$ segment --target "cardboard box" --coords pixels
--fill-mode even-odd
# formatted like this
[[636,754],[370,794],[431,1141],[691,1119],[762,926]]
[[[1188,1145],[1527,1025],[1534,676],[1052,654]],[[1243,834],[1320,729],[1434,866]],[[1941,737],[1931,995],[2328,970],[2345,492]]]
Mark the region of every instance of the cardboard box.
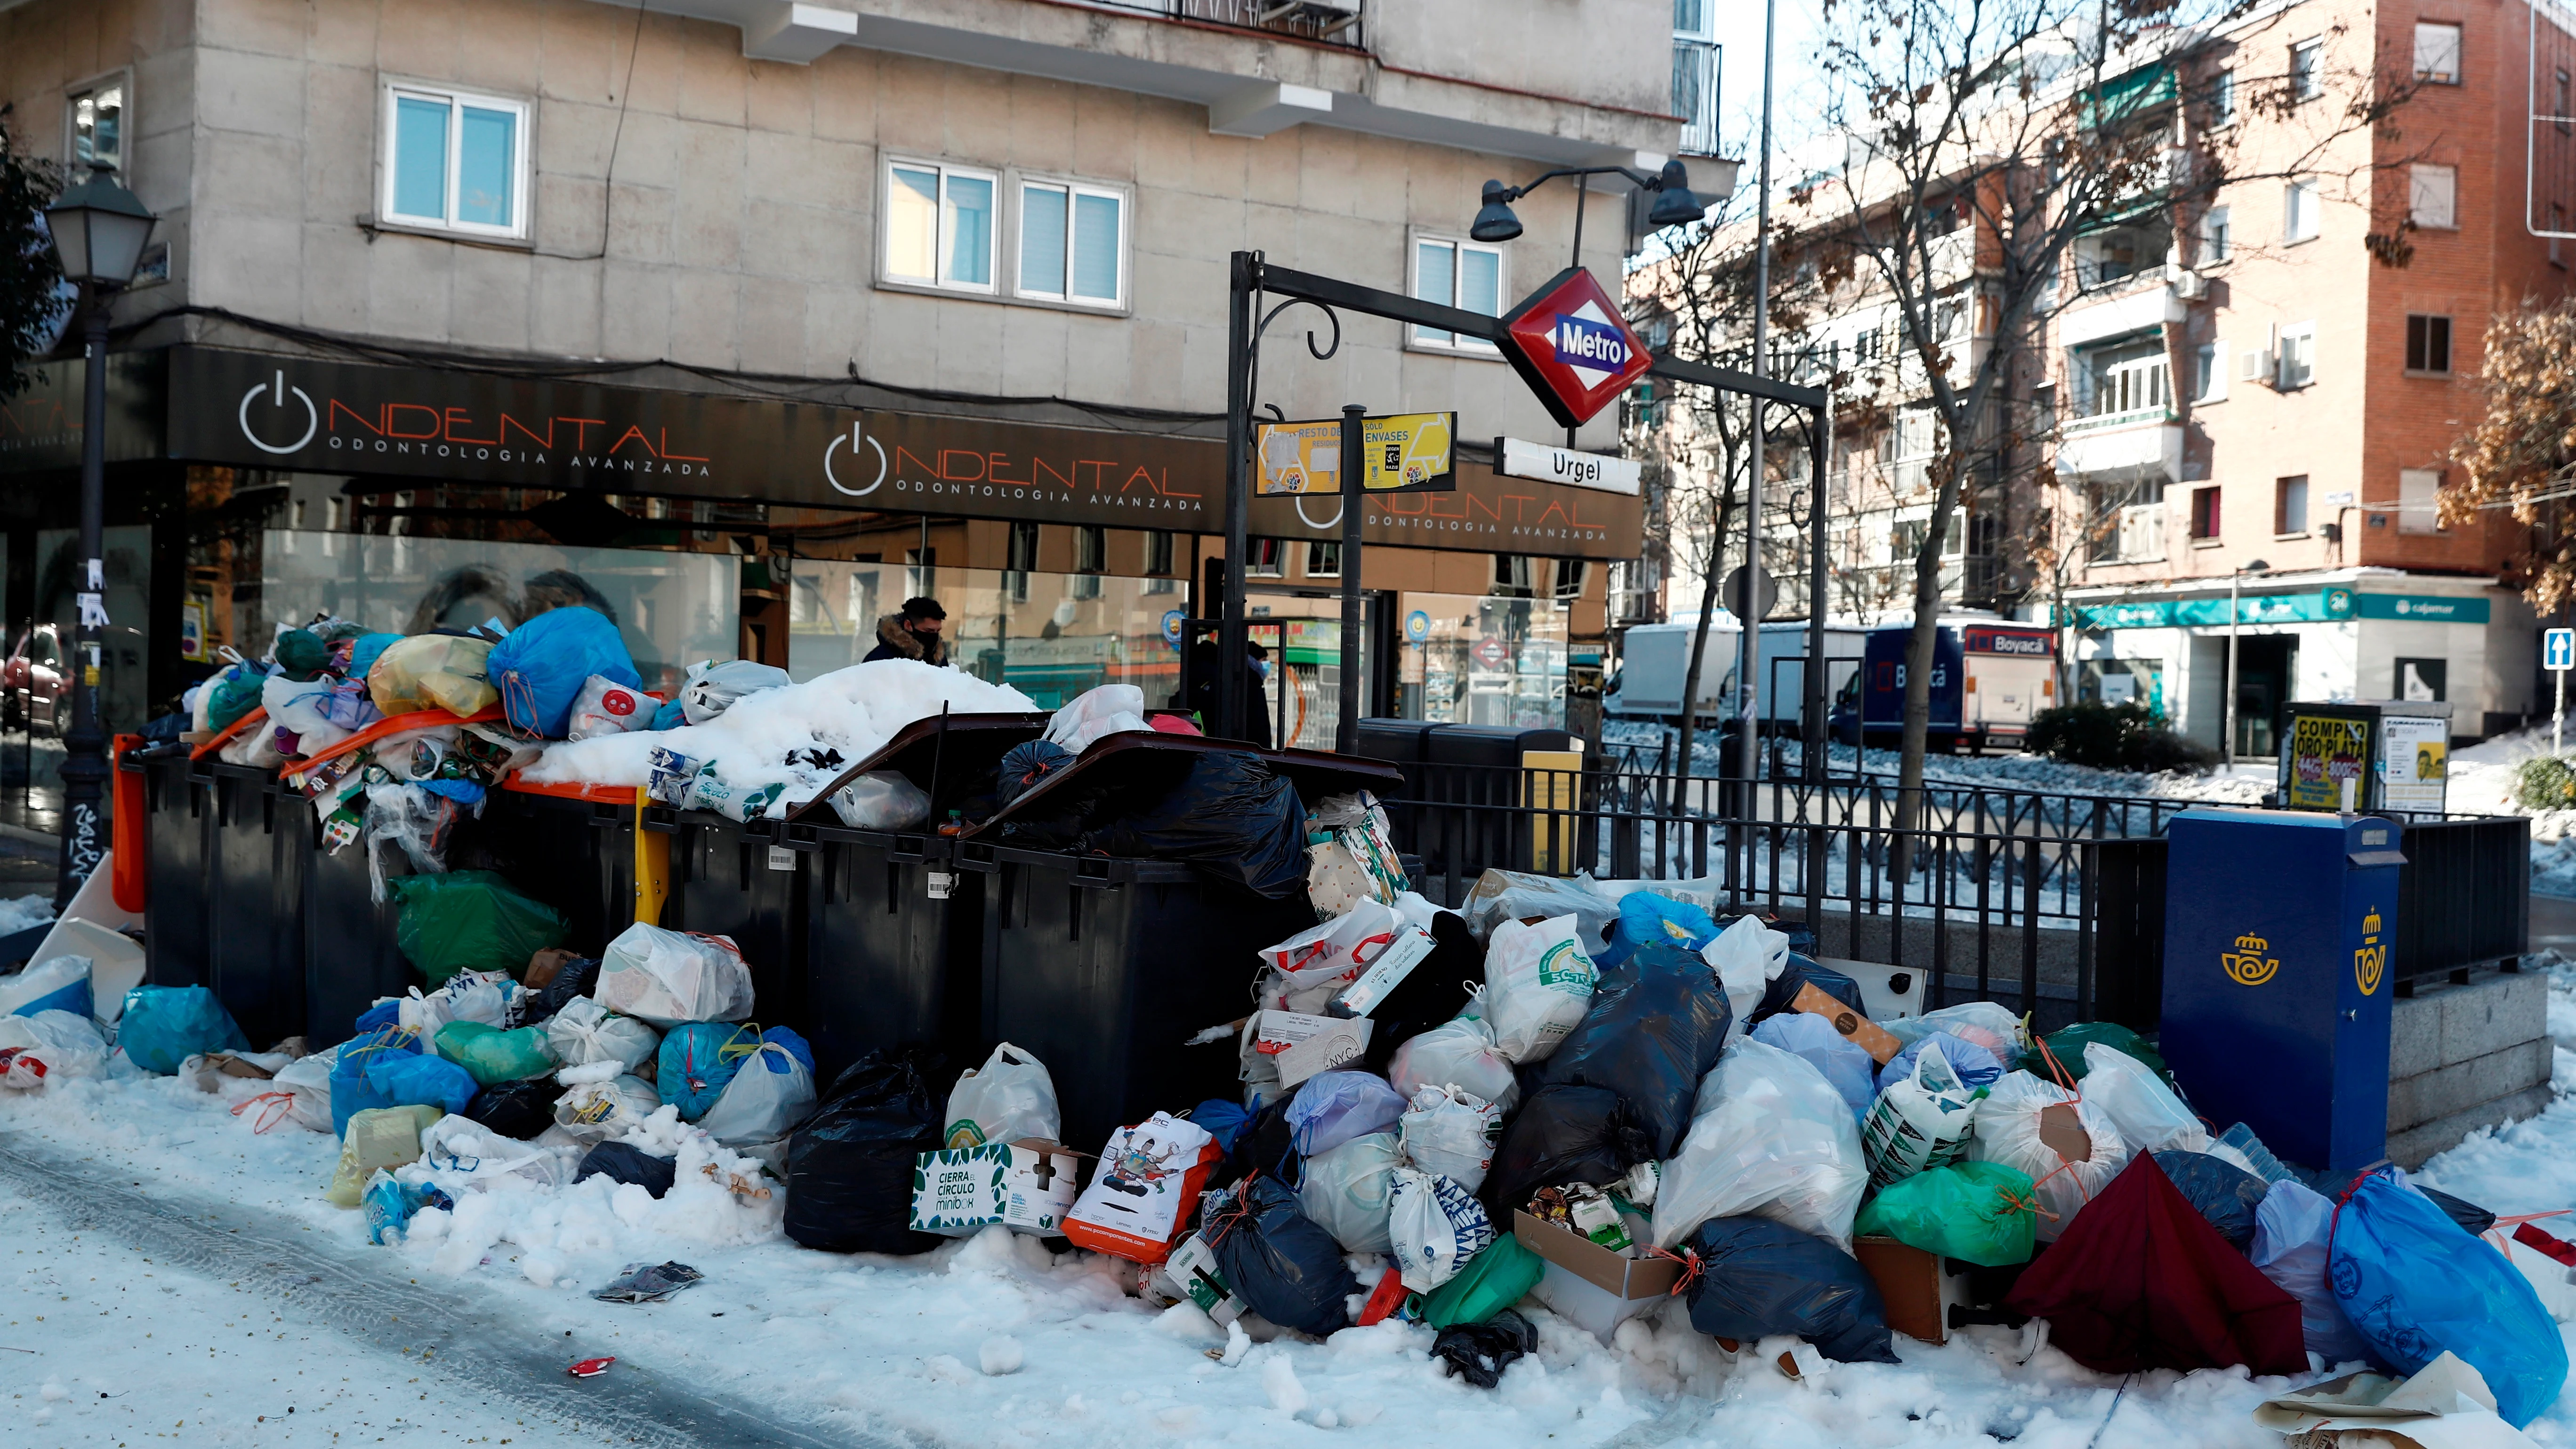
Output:
[[1521,1209],[1514,1212],[1514,1237],[1549,1265],[1533,1292],[1548,1308],[1608,1342],[1618,1323],[1646,1311],[1670,1296],[1683,1271],[1682,1263],[1669,1258],[1625,1257]]
[[1862,1236],[1854,1239],[1853,1254],[1872,1278],[1881,1293],[1889,1329],[1937,1346],[1946,1342],[1950,1307],[1969,1302],[1963,1275],[1950,1273],[1938,1256],[1888,1237]]
[[1158,1268],[1180,1296],[1194,1303],[1220,1326],[1235,1321],[1244,1311],[1240,1300],[1223,1280],[1212,1249],[1200,1234],[1193,1233]]
[[997,1223],[1033,1235],[1057,1235],[1078,1195],[1080,1155],[1053,1143],[1035,1139],[920,1154],[917,1158],[909,1225],[912,1230],[965,1237]]
[[1367,1018],[1340,1018],[1270,1009],[1260,1012],[1255,1025],[1255,1050],[1274,1059],[1283,1088],[1292,1091],[1312,1076],[1358,1061],[1365,1053],[1375,1024]]

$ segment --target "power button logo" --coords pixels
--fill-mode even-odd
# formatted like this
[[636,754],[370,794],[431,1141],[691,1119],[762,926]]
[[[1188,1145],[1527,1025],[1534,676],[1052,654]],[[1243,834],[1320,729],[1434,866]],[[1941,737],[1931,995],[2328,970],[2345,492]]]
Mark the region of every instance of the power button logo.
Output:
[[[246,440],[264,452],[275,455],[293,454],[306,447],[318,432],[319,414],[314,401],[300,386],[289,387],[281,369],[275,372],[272,384],[256,385],[243,396],[238,413],[239,427]],[[253,424],[253,408],[265,396],[269,403],[262,410],[264,420],[274,421],[278,414],[289,420],[294,416],[289,404],[289,393],[301,406],[304,418],[303,432],[293,442],[282,446],[267,441]],[[286,421],[285,428],[293,427],[292,421]]]

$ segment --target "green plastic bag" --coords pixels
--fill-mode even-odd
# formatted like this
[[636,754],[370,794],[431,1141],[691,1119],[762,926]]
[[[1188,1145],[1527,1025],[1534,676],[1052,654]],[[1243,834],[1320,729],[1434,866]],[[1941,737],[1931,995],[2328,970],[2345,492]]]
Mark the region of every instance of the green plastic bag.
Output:
[[[2099,1021],[2073,1024],[2043,1038],[2047,1051],[2069,1079],[2079,1081],[2086,1075],[2085,1046],[2097,1042],[2137,1059],[2172,1086],[2173,1078],[2160,1054],[2132,1030],[2115,1022]],[[2020,1067],[2045,1081],[2056,1082],[2046,1057],[2035,1047],[2023,1053]]]
[[464,1068],[481,1088],[534,1078],[551,1073],[559,1065],[548,1046],[546,1032],[541,1026],[505,1031],[480,1022],[458,1021],[442,1026],[433,1040],[438,1056]]
[[230,676],[209,686],[213,692],[208,702],[206,721],[209,731],[220,732],[260,705],[266,675],[255,669],[241,668]]
[[559,946],[568,937],[568,924],[558,911],[516,890],[501,876],[490,871],[463,870],[398,877],[387,886],[400,905],[396,944],[433,987],[442,984],[460,970],[499,971],[518,976],[538,950]]
[[1882,1189],[1860,1212],[1852,1228],[1856,1236],[1884,1236],[1931,1253],[1989,1267],[2026,1263],[2035,1253],[2035,1187],[2030,1175],[1998,1162],[1972,1161],[1922,1171]]
[[1424,1320],[1437,1328],[1484,1323],[1525,1296],[1543,1276],[1546,1261],[1506,1231],[1447,1282],[1420,1299]]

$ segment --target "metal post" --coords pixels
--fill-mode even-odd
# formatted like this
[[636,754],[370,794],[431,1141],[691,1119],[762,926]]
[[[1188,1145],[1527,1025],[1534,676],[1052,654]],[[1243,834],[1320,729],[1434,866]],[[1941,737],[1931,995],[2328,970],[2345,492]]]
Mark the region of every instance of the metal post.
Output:
[[1804,774],[1809,782],[1821,782],[1828,772],[1829,738],[1827,718],[1829,681],[1825,650],[1825,628],[1827,588],[1827,467],[1830,456],[1832,408],[1831,401],[1811,414],[1813,429],[1810,441],[1810,550],[1808,662],[1803,693],[1806,720]]
[[1341,611],[1338,715],[1335,747],[1338,753],[1357,754],[1358,746],[1362,601],[1360,590],[1361,526],[1364,506],[1365,406],[1348,403],[1343,409],[1340,443],[1341,523],[1340,593]]
[[1247,730],[1244,681],[1248,657],[1245,624],[1245,573],[1250,487],[1248,473],[1251,400],[1249,396],[1254,300],[1261,265],[1258,253],[1238,251],[1231,255],[1225,494],[1225,558],[1217,664],[1217,719],[1212,733],[1222,738],[1243,739]]
[[[1747,537],[1745,607],[1739,621],[1738,709],[1741,721],[1739,773],[1749,785],[1758,772],[1759,689],[1755,677],[1759,652],[1759,619],[1752,617],[1760,596],[1765,400],[1757,394],[1751,402],[1750,472],[1746,508]],[[1776,38],[1776,0],[1766,0],[1758,179],[1752,372],[1756,378],[1767,377],[1768,292],[1770,253],[1768,230],[1771,173],[1773,52]]]
[[73,678],[73,725],[65,740],[65,760],[58,770],[64,786],[63,825],[56,906],[61,912],[99,864],[105,848],[101,806],[107,769],[99,709],[101,629],[106,622],[102,554],[104,437],[106,425],[106,378],[109,311],[105,292],[92,286],[82,296],[85,370],[84,418],[76,591],[79,619],[71,661]]
[[2222,704],[2222,761],[2231,769],[2236,757],[2234,730],[2237,689],[2239,590],[2242,574],[2238,571],[2230,575],[2230,602],[2225,677],[2225,692]]
[[2562,752],[2563,725],[2565,712],[2566,680],[2567,670],[2562,669],[2553,671],[2556,682],[2556,699],[2553,717],[2553,756]]

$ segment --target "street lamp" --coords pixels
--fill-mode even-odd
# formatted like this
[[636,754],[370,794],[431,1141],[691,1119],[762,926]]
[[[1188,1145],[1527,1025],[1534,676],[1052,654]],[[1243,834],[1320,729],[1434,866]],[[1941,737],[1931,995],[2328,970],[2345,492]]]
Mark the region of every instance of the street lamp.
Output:
[[[1489,178],[1482,188],[1482,204],[1471,226],[1469,236],[1478,242],[1501,243],[1522,236],[1523,227],[1510,205],[1555,178],[1614,174],[1624,176],[1642,189],[1658,194],[1646,218],[1656,230],[1700,220],[1708,206],[1689,189],[1687,169],[1681,161],[1673,158],[1652,174],[1626,167],[1610,166],[1556,169],[1516,187]],[[1579,265],[1586,188],[1579,188],[1574,239],[1574,265]]]
[[79,614],[73,661],[73,726],[65,737],[63,833],[56,906],[61,911],[103,858],[101,804],[108,771],[97,696],[100,679],[100,631],[106,624],[102,554],[106,351],[111,295],[131,283],[157,218],[104,167],[93,167],[87,179],[65,191],[45,212],[63,277],[79,287],[85,373],[77,599]]
[[2257,558],[2237,568],[2231,573],[2229,624],[2226,664],[2226,683],[2223,703],[2222,748],[2225,762],[2231,767],[2238,755],[2234,728],[2237,705],[2239,600],[2241,579],[2248,574],[2259,575],[2268,572],[2268,562]]

